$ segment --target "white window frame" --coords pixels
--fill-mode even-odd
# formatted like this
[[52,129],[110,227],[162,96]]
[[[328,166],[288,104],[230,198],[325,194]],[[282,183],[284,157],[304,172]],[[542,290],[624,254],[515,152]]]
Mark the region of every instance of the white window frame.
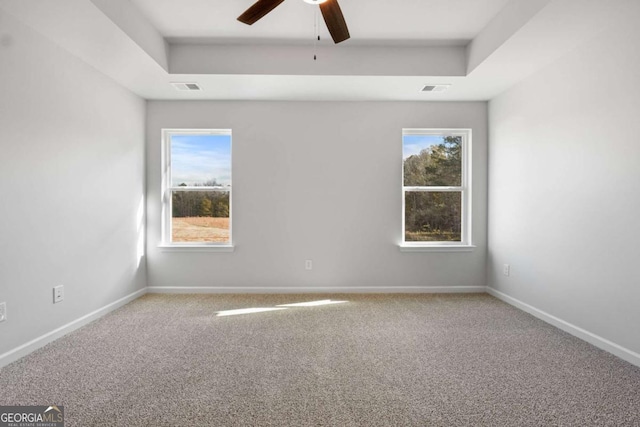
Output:
[[[459,136],[462,140],[461,147],[462,173],[460,186],[404,186],[404,155],[401,156],[402,165],[401,169],[402,173],[401,179],[402,187],[402,234],[400,246],[401,251],[438,251],[443,252],[470,251],[475,247],[472,243],[472,165],[471,161],[472,141],[472,129],[403,129],[402,136],[402,149],[404,153],[404,137],[412,135],[437,136]],[[405,242],[405,211],[406,195],[407,191],[414,192],[460,192],[462,209],[461,218],[461,241],[457,242],[445,241],[421,242]]]
[[[159,247],[169,250],[177,250],[212,251],[229,252],[233,250],[232,199],[233,173],[233,142],[231,129],[162,129],[162,187],[161,191],[162,219],[162,239]],[[222,186],[197,187],[191,186],[173,187],[171,179],[171,139],[172,135],[224,135],[230,137],[231,186],[226,187]],[[229,242],[225,243],[209,242],[183,242],[175,243],[171,242],[172,230],[172,195],[174,191],[202,191],[229,192]]]

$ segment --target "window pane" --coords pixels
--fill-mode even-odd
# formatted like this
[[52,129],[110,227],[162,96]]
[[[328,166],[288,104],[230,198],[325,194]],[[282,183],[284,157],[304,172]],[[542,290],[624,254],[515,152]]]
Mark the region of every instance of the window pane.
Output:
[[423,135],[403,135],[404,186],[461,186],[462,180],[462,136]]
[[405,242],[433,241],[461,241],[462,196],[461,192],[414,192],[406,191],[405,196]]
[[229,192],[174,191],[172,195],[172,243],[198,242],[203,243],[230,243],[229,202]]
[[171,154],[171,186],[231,186],[231,135],[216,135],[180,134],[171,136],[170,146]]

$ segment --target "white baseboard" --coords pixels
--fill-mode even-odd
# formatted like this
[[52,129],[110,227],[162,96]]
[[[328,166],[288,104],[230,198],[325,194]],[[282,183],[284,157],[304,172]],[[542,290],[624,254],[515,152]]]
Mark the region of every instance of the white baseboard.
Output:
[[92,312],[60,327],[5,353],[0,355],[0,368],[9,364],[59,338],[117,309],[147,293],[147,288],[143,288]]
[[495,297],[528,313],[560,329],[593,345],[635,365],[640,367],[640,354],[619,345],[563,320],[507,295],[490,287],[486,287],[486,292]]
[[286,294],[297,293],[295,294],[316,293],[338,294],[349,293],[486,293],[486,286],[453,286],[449,287],[443,286],[432,287],[426,286],[390,287],[166,287],[152,286],[147,288],[149,293],[176,294],[245,294],[249,293],[266,294],[274,294],[279,293]]

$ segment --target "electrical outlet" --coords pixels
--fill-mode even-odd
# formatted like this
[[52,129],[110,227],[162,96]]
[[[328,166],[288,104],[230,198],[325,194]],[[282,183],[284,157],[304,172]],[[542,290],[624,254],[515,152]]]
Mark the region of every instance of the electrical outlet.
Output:
[[61,285],[53,288],[53,291],[54,295],[53,300],[54,304],[57,303],[62,302],[64,298],[64,287],[65,286]]
[[7,320],[6,302],[2,302],[1,304],[0,302],[0,322]]
[[503,272],[504,276],[510,276],[510,265],[508,264],[504,264],[503,267]]
[[308,270],[312,270],[313,268],[313,264],[312,260],[306,260],[305,263],[305,269]]

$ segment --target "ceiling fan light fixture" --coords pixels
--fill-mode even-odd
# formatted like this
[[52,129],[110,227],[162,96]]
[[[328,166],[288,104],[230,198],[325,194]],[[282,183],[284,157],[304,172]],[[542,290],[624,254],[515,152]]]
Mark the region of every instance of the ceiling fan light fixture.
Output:
[[[337,0],[303,0],[309,4],[318,5],[329,32],[335,44],[340,43],[350,38],[349,31],[339,4]],[[237,18],[238,21],[251,26],[286,0],[258,0],[253,5]]]

